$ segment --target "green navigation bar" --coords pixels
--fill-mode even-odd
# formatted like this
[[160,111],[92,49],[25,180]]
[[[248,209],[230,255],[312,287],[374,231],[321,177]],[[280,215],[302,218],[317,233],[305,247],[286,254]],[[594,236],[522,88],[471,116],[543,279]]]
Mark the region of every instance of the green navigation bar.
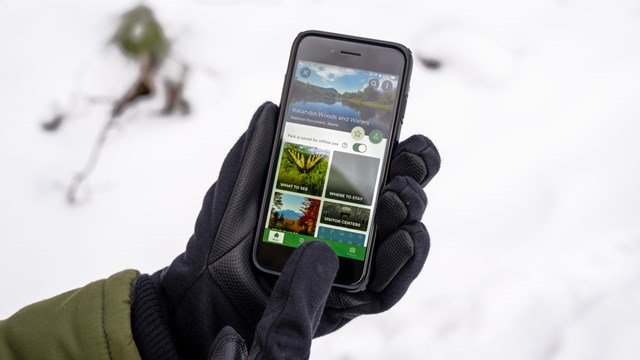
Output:
[[303,235],[282,231],[267,229],[263,233],[263,241],[274,244],[278,244],[296,248],[306,241],[321,241],[327,243],[334,251],[338,256],[360,260],[364,260],[366,252],[366,247],[359,245],[354,245],[337,241],[327,240],[329,239],[316,238],[312,236]]

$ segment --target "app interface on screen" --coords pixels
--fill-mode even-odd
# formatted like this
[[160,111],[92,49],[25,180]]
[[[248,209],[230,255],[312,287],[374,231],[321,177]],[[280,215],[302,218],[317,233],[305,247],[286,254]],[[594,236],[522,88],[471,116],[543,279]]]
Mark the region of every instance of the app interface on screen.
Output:
[[398,75],[388,74],[298,60],[286,107],[282,143],[279,154],[262,241],[296,248],[307,240],[319,240],[328,243],[338,256],[364,261],[378,188],[384,156],[392,126],[397,95]]

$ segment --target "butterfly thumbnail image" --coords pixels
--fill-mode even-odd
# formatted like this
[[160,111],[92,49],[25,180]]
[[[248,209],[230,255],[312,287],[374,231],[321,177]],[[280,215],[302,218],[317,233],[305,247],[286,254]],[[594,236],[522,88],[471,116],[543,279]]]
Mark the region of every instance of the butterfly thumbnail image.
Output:
[[319,148],[315,147],[290,143],[285,143],[281,159],[276,186],[279,189],[317,196],[321,196],[328,168],[328,163],[330,154],[329,150]]
[[284,152],[292,161],[300,174],[309,174],[316,166],[322,162],[322,160],[326,160],[328,157],[327,155],[315,154],[305,154],[290,148],[285,148]]

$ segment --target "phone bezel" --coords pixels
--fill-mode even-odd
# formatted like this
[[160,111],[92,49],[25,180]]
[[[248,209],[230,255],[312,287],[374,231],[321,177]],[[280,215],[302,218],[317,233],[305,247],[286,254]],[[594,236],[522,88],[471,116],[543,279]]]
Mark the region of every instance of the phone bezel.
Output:
[[[383,159],[380,183],[376,193],[378,199],[386,182],[390,161],[398,139],[406,105],[412,66],[411,50],[397,43],[312,30],[299,33],[293,44],[283,87],[280,106],[286,105],[298,59],[321,63],[330,64],[390,74],[399,74],[398,93],[394,107],[394,117],[389,136],[388,148]],[[263,195],[253,247],[253,262],[258,269],[267,273],[279,275],[287,260],[296,248],[262,242],[265,220],[269,213],[269,201],[275,178],[275,168],[283,138],[284,111],[280,109],[274,144],[269,165],[266,185]],[[369,230],[369,240],[364,261],[339,256],[339,268],[334,285],[354,292],[364,289],[368,281],[370,271],[372,254],[375,246],[376,227],[374,223]],[[361,55],[357,56],[341,53],[344,51]],[[377,206],[372,208],[374,219]],[[390,59],[393,55],[397,59]]]

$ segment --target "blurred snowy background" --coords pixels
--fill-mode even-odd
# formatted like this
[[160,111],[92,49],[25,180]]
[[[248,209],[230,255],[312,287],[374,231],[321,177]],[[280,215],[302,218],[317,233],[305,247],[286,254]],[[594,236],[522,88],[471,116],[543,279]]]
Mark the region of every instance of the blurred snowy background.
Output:
[[[107,142],[100,163],[86,185],[83,201],[77,207],[67,204],[64,193],[74,173],[82,167],[111,107],[105,103],[79,103],[77,94],[105,97],[119,97],[135,78],[138,68],[107,44],[121,13],[139,3],[131,0],[92,1],[72,0],[0,0],[0,318],[5,318],[23,306],[131,267],[149,273],[169,264],[185,247],[206,189],[216,178],[224,156],[246,127],[254,110],[265,100],[278,102],[291,43],[300,30],[319,29],[402,42],[417,54],[441,60],[440,69],[428,69],[416,61],[402,139],[419,132],[433,138],[443,157],[442,171],[427,188],[430,204],[424,219],[432,236],[432,251],[423,272],[397,307],[381,315],[359,318],[335,334],[314,341],[312,359],[640,359],[640,295],[640,142],[640,5],[637,1],[505,0],[402,1],[180,0],[148,1],[173,44],[172,56],[191,65],[185,93],[192,106],[191,116],[161,116],[162,94],[129,109]],[[55,133],[43,131],[41,125],[58,111],[73,108],[73,113]],[[171,60],[162,71],[171,72]]]

